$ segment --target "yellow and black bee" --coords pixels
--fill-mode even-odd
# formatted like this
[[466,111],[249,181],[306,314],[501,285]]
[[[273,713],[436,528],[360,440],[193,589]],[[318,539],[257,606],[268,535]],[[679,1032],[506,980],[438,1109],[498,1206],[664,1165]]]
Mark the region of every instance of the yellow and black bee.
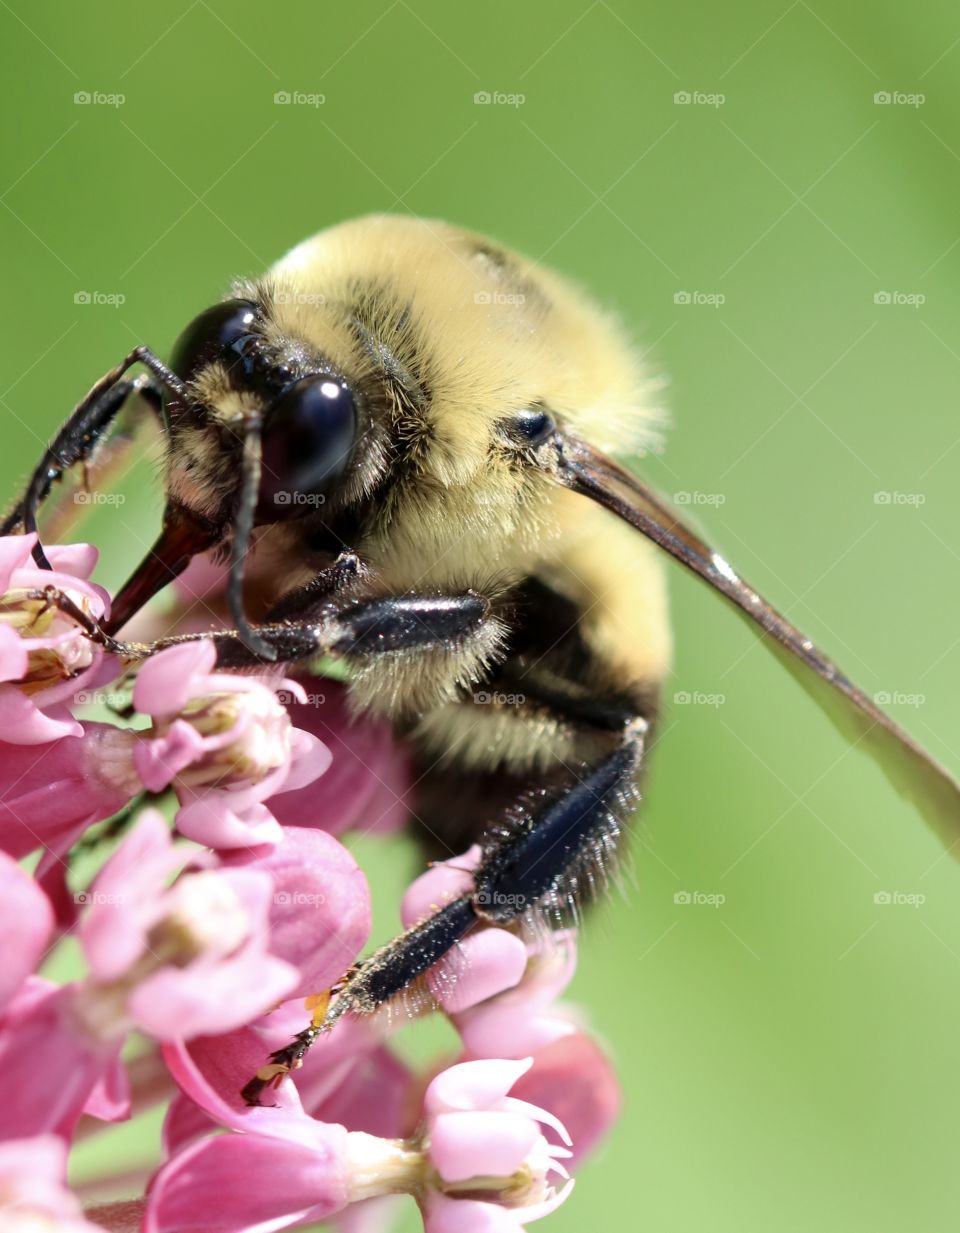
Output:
[[[160,540],[116,598],[110,628],[89,630],[134,659],[162,645],[117,642],[124,623],[197,553],[219,552],[231,560],[229,599],[234,629],[210,631],[222,664],[233,668],[338,656],[348,663],[350,700],[357,711],[386,715],[412,747],[419,771],[413,811],[425,840],[446,855],[479,841],[483,853],[471,890],[378,951],[346,977],[326,1011],[246,1089],[249,1099],[298,1060],[314,1038],[346,1012],[368,1013],[409,986],[481,921],[509,925],[535,909],[562,920],[603,885],[631,813],[671,650],[660,547],[736,604],[830,714],[953,843],[960,832],[960,789],[954,780],[612,455],[643,453],[662,425],[656,384],[638,363],[615,322],[568,282],[488,240],[440,222],[376,215],[331,228],[293,249],[261,281],[241,284],[187,327],[167,365],[141,347],[94,387],[55,439],[2,530],[35,529],[37,508],[66,467],[91,455],[132,391],[145,396],[163,422],[167,503]],[[150,379],[129,380],[126,371],[146,364]]]

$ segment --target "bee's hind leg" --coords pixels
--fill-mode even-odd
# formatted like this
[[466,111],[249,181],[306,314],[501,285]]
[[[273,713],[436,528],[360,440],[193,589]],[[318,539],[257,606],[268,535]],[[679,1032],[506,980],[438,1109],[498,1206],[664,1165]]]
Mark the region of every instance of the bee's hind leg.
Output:
[[570,919],[605,881],[623,829],[637,801],[636,782],[641,768],[648,722],[638,716],[625,723],[622,739],[612,752],[572,774],[564,789],[536,808],[521,802],[511,820],[488,830],[480,839],[482,854],[472,888],[370,955],[345,978],[321,1023],[300,1034],[288,1049],[272,1056],[271,1064],[285,1069],[263,1070],[244,1090],[245,1098],[254,1103],[268,1084],[277,1082],[291,1065],[299,1065],[306,1050],[322,1032],[330,1030],[345,1013],[370,1014],[411,985],[480,923],[511,927],[532,912],[545,914],[551,924]]

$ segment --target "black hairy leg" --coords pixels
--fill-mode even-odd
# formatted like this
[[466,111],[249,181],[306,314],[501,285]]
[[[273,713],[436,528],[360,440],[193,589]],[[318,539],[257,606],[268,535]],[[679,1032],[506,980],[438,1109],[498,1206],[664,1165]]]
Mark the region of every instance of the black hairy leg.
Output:
[[256,1104],[267,1087],[276,1085],[289,1070],[298,1068],[311,1044],[347,1013],[370,1014],[405,991],[448,953],[473,928],[485,924],[509,927],[537,915],[556,927],[574,917],[605,883],[623,830],[637,802],[636,782],[640,773],[648,724],[639,716],[625,724],[620,741],[602,759],[568,773],[566,785],[544,798],[530,795],[520,801],[504,821],[486,831],[480,839],[482,854],[471,891],[453,900],[366,958],[347,975],[324,1012],[286,1048],[277,1051],[242,1091],[247,1102]]
[[[130,394],[137,391],[154,414],[159,414],[161,398],[160,385],[177,392],[183,393],[183,383],[147,347],[138,347],[96,383],[67,419],[47,448],[32,474],[24,493],[0,524],[0,535],[10,534],[20,525],[25,533],[36,531],[38,510],[53,486],[71,466],[87,460],[106,435]],[[139,379],[122,381],[123,374],[138,363],[147,367],[161,385]],[[40,567],[50,569],[49,563],[38,541],[33,551],[34,559]]]
[[[269,662],[293,663],[307,661],[325,654],[358,660],[394,652],[450,649],[480,631],[490,616],[490,602],[477,592],[469,591],[459,595],[406,595],[328,602],[310,619],[266,622],[254,628],[275,653]],[[216,647],[218,666],[233,669],[262,667],[264,661],[242,641],[239,630],[227,629],[166,637],[150,642],[125,641],[110,634],[57,587],[49,586],[34,593],[72,618],[92,640],[130,661],[144,660],[159,651],[186,642],[209,641]],[[315,606],[317,600],[309,588],[304,588],[304,599]],[[353,562],[347,559],[343,568],[353,573]]]
[[[269,662],[290,663],[307,661],[323,655],[360,659],[396,652],[432,650],[458,644],[480,630],[490,614],[489,600],[473,591],[457,595],[408,595],[349,600],[345,604],[327,603],[310,619],[267,622],[253,627],[257,635],[274,652]],[[262,666],[264,661],[241,638],[238,630],[217,630],[195,635],[175,636],[149,644],[148,653],[185,641],[208,640],[216,646],[218,666],[234,670]]]

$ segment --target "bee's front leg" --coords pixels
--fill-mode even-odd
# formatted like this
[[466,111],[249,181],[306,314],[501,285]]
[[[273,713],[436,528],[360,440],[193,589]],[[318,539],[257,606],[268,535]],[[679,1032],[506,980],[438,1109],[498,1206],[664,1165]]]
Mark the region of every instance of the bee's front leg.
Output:
[[[75,408],[49,445],[34,470],[23,495],[0,522],[0,535],[9,535],[19,527],[28,533],[36,530],[37,512],[53,486],[69,468],[90,458],[97,446],[106,436],[128,397],[137,392],[154,415],[160,417],[161,387],[182,391],[183,383],[147,348],[141,346],[132,351],[121,363],[101,378]],[[120,380],[134,364],[146,365],[154,379]],[[51,568],[41,546],[38,542],[33,554],[37,564],[44,568]]]

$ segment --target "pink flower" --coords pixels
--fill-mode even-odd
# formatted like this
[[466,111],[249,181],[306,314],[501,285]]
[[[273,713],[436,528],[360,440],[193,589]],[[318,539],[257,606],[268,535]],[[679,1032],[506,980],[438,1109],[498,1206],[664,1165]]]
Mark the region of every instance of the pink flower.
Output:
[[82,727],[71,715],[66,705],[78,690],[103,679],[104,655],[72,619],[37,593],[48,587],[61,588],[88,616],[98,619],[109,613],[109,600],[104,590],[86,581],[97,560],[96,550],[86,544],[47,549],[53,571],[41,569],[32,563],[31,551],[38,537],[34,534],[0,537],[0,740],[16,744],[31,745],[82,734]]
[[66,1186],[67,1147],[61,1140],[51,1134],[33,1138],[16,1139],[0,1144],[0,1225],[6,1233],[102,1233],[100,1226],[92,1224],[84,1218],[79,1202]]
[[302,691],[294,682],[215,671],[216,650],[210,642],[198,641],[178,645],[157,654],[143,665],[134,688],[134,706],[155,721],[135,752],[136,767],[144,784],[154,792],[173,784],[182,805],[177,816],[177,828],[188,837],[217,849],[280,842],[281,827],[263,803],[277,792],[302,787],[327,771],[331,754],[318,738],[294,728],[276,690],[285,690],[299,697]]
[[[321,678],[285,681],[277,668],[249,674],[218,671],[212,642],[178,642],[140,666],[132,701],[144,719],[125,726],[78,721],[73,711],[120,666],[47,598],[53,586],[95,621],[109,614],[108,595],[87,581],[97,554],[87,546],[47,549],[54,571],[37,570],[29,557],[36,536],[0,537],[0,1016],[0,1227],[15,1232],[265,1233],[333,1218],[343,1233],[377,1233],[376,1220],[395,1195],[415,1196],[428,1233],[510,1233],[556,1209],[574,1185],[565,1170],[594,1146],[619,1112],[620,1093],[609,1061],[562,998],[576,968],[575,932],[551,933],[526,914],[510,929],[479,922],[426,977],[435,999],[460,1035],[463,1053],[453,1066],[413,1071],[389,1040],[406,1016],[348,1014],[316,1036],[329,997],[369,940],[370,898],[365,876],[335,836],[348,828],[380,833],[402,825],[411,775],[408,751],[383,721],[351,717],[346,685]],[[168,1101],[163,1133],[164,1156],[145,1197],[98,1207],[89,1222],[64,1184],[67,1142],[160,1101]],[[454,898],[474,891],[477,847],[432,868],[410,886],[401,909],[408,927]],[[151,792],[176,794],[178,840],[158,812],[147,809],[105,862],[93,842],[73,851],[84,830]],[[180,579],[180,630],[221,623],[223,569],[203,560]],[[36,973],[69,924],[80,960],[80,976],[60,984]],[[154,611],[137,617],[152,638],[170,633],[169,619]],[[105,1193],[130,1192],[130,1175],[102,1180]],[[147,1037],[147,1052],[125,1062],[135,1032]],[[16,861],[41,848],[32,879]],[[301,1063],[289,1044],[313,1042]],[[250,1106],[243,1095],[263,1090],[264,1104]],[[190,600],[207,614],[191,617]]]
[[252,1063],[254,1042],[248,1035],[234,1042],[229,1075],[217,1061],[218,1085],[209,1087],[196,1067],[196,1056],[178,1048],[173,1059],[175,1075],[235,1132],[192,1140],[159,1170],[149,1190],[145,1233],[186,1233],[201,1227],[209,1233],[259,1233],[333,1215],[347,1205],[390,1194],[417,1194],[429,1233],[465,1228],[495,1231],[515,1229],[554,1210],[570,1194],[571,1181],[556,1191],[551,1175],[566,1176],[561,1160],[568,1150],[548,1144],[539,1126],[542,1122],[566,1140],[565,1128],[549,1113],[507,1094],[531,1063],[482,1060],[457,1065],[439,1075],[427,1088],[419,1132],[404,1141],[317,1121],[306,1114],[295,1094],[288,1090],[280,1107],[238,1110],[233,1096],[240,1073]]
[[89,904],[80,919],[78,934],[90,975],[77,995],[76,1011],[91,1035],[108,1039],[135,1026],[160,1040],[234,1027],[262,1013],[296,987],[299,975],[295,966],[271,954],[268,922],[273,894],[273,880],[265,870],[214,868],[212,858],[197,853],[188,869],[168,888],[169,876],[184,863],[184,853],[174,846],[162,815],[149,809],[142,814],[134,831],[106,864],[88,894]]
[[[0,1106],[0,1139],[5,1125],[31,1134],[52,1129],[68,1137],[97,1087],[107,1081],[109,1090],[98,1094],[96,1106],[123,1114],[127,1097],[118,1054],[131,1028],[168,1041],[232,1029],[259,1017],[277,1002],[316,979],[332,981],[365,941],[370,926],[366,883],[346,851],[329,835],[305,832],[298,839],[295,877],[291,857],[278,848],[243,865],[221,866],[212,853],[188,853],[174,845],[162,816],[148,809],[85,894],[77,933],[89,970],[85,979],[59,988],[33,977],[12,1001],[0,1026],[0,1066],[12,1082]],[[290,890],[276,891],[277,886],[299,886],[310,910],[294,928],[289,917]],[[27,971],[40,943],[32,933],[21,944],[25,957],[11,957],[11,972]],[[186,859],[187,868],[170,884]]]
[[550,1178],[553,1173],[568,1178],[561,1159],[570,1155],[567,1148],[548,1145],[538,1123],[550,1126],[569,1147],[570,1139],[563,1125],[549,1112],[507,1094],[532,1064],[532,1059],[514,1062],[490,1059],[460,1063],[444,1071],[432,1081],[425,1095],[426,1128],[424,1135],[429,1159],[440,1179],[429,1191],[423,1205],[426,1233],[459,1233],[464,1229],[495,1232],[518,1227],[547,1215],[563,1203],[573,1187],[572,1179],[556,1191]]

